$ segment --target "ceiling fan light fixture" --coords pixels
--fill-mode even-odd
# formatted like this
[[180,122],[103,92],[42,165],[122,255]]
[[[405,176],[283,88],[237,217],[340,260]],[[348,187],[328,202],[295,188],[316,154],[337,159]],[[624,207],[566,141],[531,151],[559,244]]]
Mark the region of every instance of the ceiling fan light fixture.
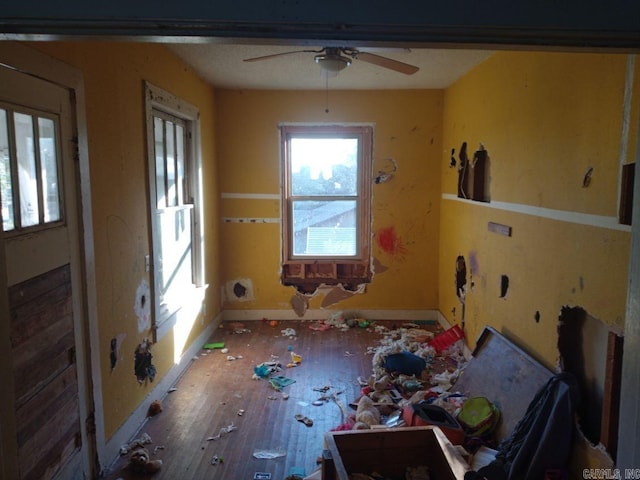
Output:
[[326,53],[324,54],[320,54],[315,56],[315,61],[322,69],[327,71],[336,73],[341,71],[350,65],[351,65],[351,60],[344,56],[337,54]]

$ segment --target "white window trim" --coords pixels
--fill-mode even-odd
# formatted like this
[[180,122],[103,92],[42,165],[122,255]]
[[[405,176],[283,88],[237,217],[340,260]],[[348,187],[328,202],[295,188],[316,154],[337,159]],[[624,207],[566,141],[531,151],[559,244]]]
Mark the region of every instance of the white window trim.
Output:
[[[146,81],[144,82],[148,165],[155,165],[153,126],[153,110],[162,111],[185,120],[190,126],[191,137],[187,139],[189,143],[187,147],[190,152],[188,169],[190,173],[188,178],[190,190],[193,194],[193,203],[195,207],[192,244],[193,256],[194,290],[184,298],[184,305],[204,302],[206,289],[205,276],[203,215],[202,158],[200,143],[201,131],[199,110],[194,106],[170,93]],[[172,329],[176,322],[177,314],[172,315],[158,324],[156,315],[158,299],[154,291],[155,279],[152,278],[152,293],[154,300],[153,325],[156,342]],[[149,201],[151,206],[156,205],[155,168],[149,168]],[[150,214],[150,221],[153,236],[158,230],[156,215]],[[151,273],[155,276],[156,270],[151,262]],[[153,250],[149,257],[153,260]]]

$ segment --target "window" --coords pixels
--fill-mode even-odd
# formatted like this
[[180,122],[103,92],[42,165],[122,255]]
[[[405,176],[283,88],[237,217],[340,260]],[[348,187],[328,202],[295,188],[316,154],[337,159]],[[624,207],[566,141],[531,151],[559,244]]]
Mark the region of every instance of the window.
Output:
[[2,106],[0,110],[0,194],[4,232],[17,233],[27,230],[32,230],[45,225],[53,226],[62,222],[62,207],[60,193],[59,156],[59,147],[57,139],[58,118],[41,112]]
[[289,285],[308,286],[311,290],[320,283],[354,285],[370,281],[370,195],[372,140],[373,130],[371,126],[311,126],[287,125],[281,127],[281,136],[283,159],[283,266],[282,283]]
[[156,341],[180,320],[178,313],[183,307],[200,302],[203,292],[196,287],[203,287],[204,274],[200,167],[197,142],[198,112],[196,108],[160,89],[147,84],[147,115],[149,159],[149,183],[150,187],[152,238],[152,273],[154,305],[154,322]]

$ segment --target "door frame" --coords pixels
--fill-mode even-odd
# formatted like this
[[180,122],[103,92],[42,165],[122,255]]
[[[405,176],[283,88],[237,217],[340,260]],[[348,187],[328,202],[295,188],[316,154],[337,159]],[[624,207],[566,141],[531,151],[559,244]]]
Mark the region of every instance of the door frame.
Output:
[[[73,308],[82,440],[81,459],[83,472],[86,478],[98,478],[105,458],[104,422],[101,389],[100,355],[96,302],[96,287],[88,146],[84,84],[82,73],[75,68],[23,44],[12,42],[0,42],[0,62],[22,73],[35,76],[57,84],[69,90],[73,118],[74,134],[77,138],[76,185],[77,225],[70,225],[72,289],[74,293]],[[18,461],[16,440],[15,403],[12,395],[1,395],[0,401],[0,470],[5,478],[18,478]],[[12,362],[0,362],[0,381],[13,393],[14,389]],[[8,312],[8,301],[6,268],[0,270],[0,312]],[[10,352],[9,322],[0,322],[0,351]],[[5,266],[4,238],[0,234],[0,259]],[[60,475],[64,478],[64,467]]]

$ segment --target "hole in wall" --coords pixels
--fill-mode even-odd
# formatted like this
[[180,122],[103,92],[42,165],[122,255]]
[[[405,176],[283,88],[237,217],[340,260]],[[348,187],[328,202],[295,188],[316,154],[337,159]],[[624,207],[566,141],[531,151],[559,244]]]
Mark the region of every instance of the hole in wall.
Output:
[[500,287],[500,298],[506,298],[506,296],[508,292],[509,286],[509,278],[508,276],[503,274],[502,276],[501,274]]
[[110,344],[110,360],[111,370],[112,372],[115,368],[117,363],[117,337],[116,339],[115,337],[111,339]]
[[239,279],[236,279],[226,282],[225,289],[226,298],[230,301],[245,302],[254,300],[254,293],[251,279],[243,278]]
[[465,260],[463,256],[458,256],[456,260],[455,268],[456,282],[456,293],[459,298],[462,299],[464,298],[465,294],[467,279],[467,275],[466,264]]
[[581,401],[577,409],[579,425],[586,438],[594,445],[600,443],[603,409],[604,387],[606,378],[607,352],[609,330],[604,323],[588,315],[586,311],[580,307],[563,307],[560,314],[558,326],[558,339],[559,365],[561,370],[572,373],[576,378],[580,391]]
[[235,296],[239,298],[241,298],[245,296],[247,292],[247,288],[240,283],[236,282],[233,287],[233,291]]
[[537,324],[538,322],[539,324],[541,316],[539,311],[536,311],[534,315],[534,318]]

